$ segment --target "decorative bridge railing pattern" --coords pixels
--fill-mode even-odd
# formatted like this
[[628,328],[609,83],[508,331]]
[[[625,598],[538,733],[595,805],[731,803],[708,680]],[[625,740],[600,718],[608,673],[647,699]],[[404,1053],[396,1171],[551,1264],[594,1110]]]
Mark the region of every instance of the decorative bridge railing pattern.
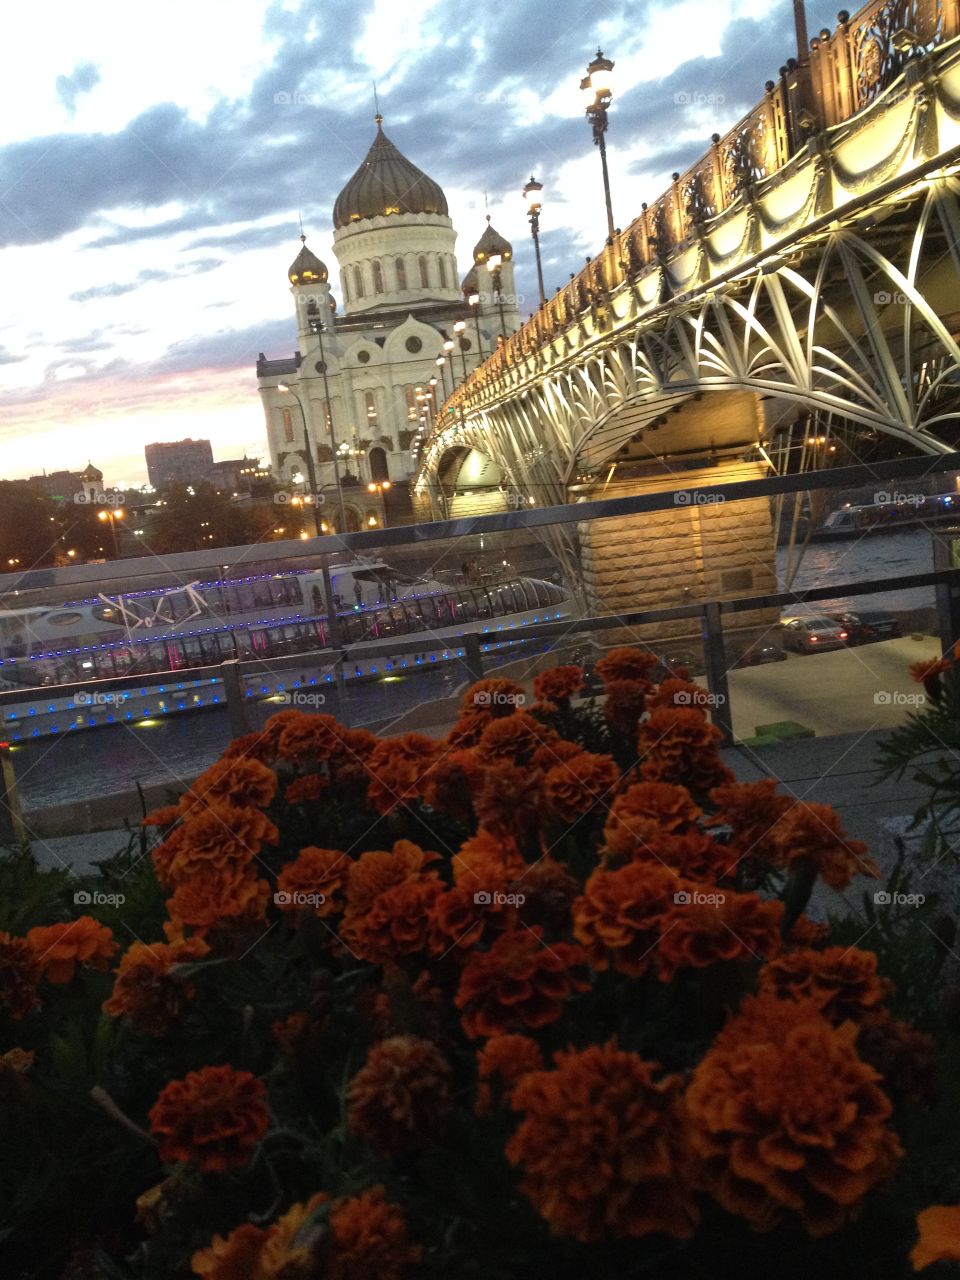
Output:
[[697,242],[709,222],[753,199],[758,185],[785,168],[801,153],[815,154],[817,138],[841,127],[873,103],[915,63],[920,70],[926,53],[960,35],[960,0],[873,0],[852,17],[842,10],[834,33],[825,29],[812,39],[808,58],[802,64],[791,58],[781,70],[779,82],[767,81],[764,100],[722,136],[714,134],[710,151],[683,174],[676,174],[669,190],[642,211],[629,227],[608,241],[603,251],[542,306],[535,315],[493,353],[446,402],[440,423],[479,406],[477,392],[503,384],[512,367],[536,358],[587,311],[602,322],[612,295],[626,285],[634,284],[670,256]]

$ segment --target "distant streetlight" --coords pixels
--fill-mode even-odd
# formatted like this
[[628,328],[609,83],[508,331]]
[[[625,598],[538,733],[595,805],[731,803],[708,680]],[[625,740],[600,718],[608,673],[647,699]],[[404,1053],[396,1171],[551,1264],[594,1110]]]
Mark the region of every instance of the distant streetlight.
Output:
[[527,202],[527,209],[535,251],[540,300],[542,306],[546,302],[543,276],[539,240],[539,217],[542,206],[541,194],[543,190],[543,184],[539,182],[532,176],[523,189],[522,195]]
[[463,380],[466,381],[467,373],[465,351],[465,343],[464,332],[466,328],[466,322],[463,320],[459,320],[454,323],[453,329],[457,336],[460,349],[462,366]]
[[98,513],[98,519],[102,522],[109,523],[111,530],[115,557],[119,558],[119,549],[116,528],[116,521],[124,519],[125,513],[124,508],[117,508],[113,510],[102,509]]
[[375,493],[379,496],[382,513],[382,523],[385,528],[387,524],[386,511],[385,492],[390,490],[391,486],[391,482],[387,479],[380,481],[373,481],[367,484],[368,493]]
[[503,260],[503,254],[496,250],[488,255],[485,263],[490,273],[498,306],[502,339],[506,341],[505,319],[501,286],[501,271]]
[[612,100],[612,73],[615,63],[603,55],[598,47],[597,55],[587,68],[587,75],[581,80],[580,89],[584,93],[586,115],[591,124],[594,142],[600,149],[609,239],[613,238],[615,231],[612,209],[605,141],[605,135],[608,125],[608,110]]
[[483,361],[483,356],[482,338],[479,320],[480,300],[481,302],[480,294],[476,288],[469,291],[465,291],[464,297],[474,316],[477,337],[478,349],[478,361]]

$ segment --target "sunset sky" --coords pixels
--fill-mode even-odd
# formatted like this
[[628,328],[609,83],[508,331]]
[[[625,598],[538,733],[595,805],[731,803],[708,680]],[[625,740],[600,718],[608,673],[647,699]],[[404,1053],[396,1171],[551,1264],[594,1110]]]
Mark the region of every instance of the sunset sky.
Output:
[[[297,253],[300,213],[312,248],[334,271],[332,203],[373,140],[373,80],[391,141],[444,187],[456,231],[461,277],[483,227],[486,192],[494,225],[515,243],[519,289],[535,296],[532,252],[521,189],[532,171],[545,185],[541,237],[550,292],[603,243],[604,217],[599,163],[579,101],[578,80],[599,43],[617,66],[609,139],[615,221],[623,227],[720,133],[760,99],[763,84],[793,52],[792,5],[756,0],[638,0],[623,4],[560,0],[478,4],[454,0],[177,0],[152,8],[111,0],[83,5],[54,3],[5,7],[0,102],[0,479],[96,462],[109,484],[146,480],[143,446],[150,441],[209,436],[217,458],[267,453],[254,371],[257,354],[289,355],[297,343],[285,268]],[[835,7],[807,5],[810,32],[835,21]]]

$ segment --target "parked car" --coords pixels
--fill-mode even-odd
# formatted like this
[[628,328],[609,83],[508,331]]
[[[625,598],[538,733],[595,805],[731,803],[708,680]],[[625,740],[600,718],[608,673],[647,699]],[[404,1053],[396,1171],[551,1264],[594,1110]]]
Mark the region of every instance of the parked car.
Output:
[[845,647],[849,640],[849,631],[834,619],[826,617],[808,617],[802,616],[788,619],[783,622],[783,648],[807,654],[825,650]]
[[853,644],[861,644],[898,637],[903,634],[898,617],[880,611],[843,612],[832,617],[849,633],[849,642]]
[[787,654],[781,646],[774,643],[767,642],[755,644],[744,650],[736,659],[734,666],[740,668],[784,661],[787,659]]

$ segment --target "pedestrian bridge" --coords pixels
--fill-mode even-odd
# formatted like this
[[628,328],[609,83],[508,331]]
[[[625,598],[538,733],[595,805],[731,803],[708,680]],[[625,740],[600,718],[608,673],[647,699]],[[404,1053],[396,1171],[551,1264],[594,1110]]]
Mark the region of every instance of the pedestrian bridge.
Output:
[[960,6],[957,0],[888,0],[868,5],[811,40],[807,58],[788,62],[758,105],[648,207],[464,381],[442,408],[423,450],[414,493],[420,519],[538,503],[552,504],[649,487],[690,486],[699,467],[729,477],[787,468],[790,449],[811,454],[803,465],[822,465],[827,450],[848,461],[869,459],[881,436],[892,437],[903,454],[948,452],[960,441]]

